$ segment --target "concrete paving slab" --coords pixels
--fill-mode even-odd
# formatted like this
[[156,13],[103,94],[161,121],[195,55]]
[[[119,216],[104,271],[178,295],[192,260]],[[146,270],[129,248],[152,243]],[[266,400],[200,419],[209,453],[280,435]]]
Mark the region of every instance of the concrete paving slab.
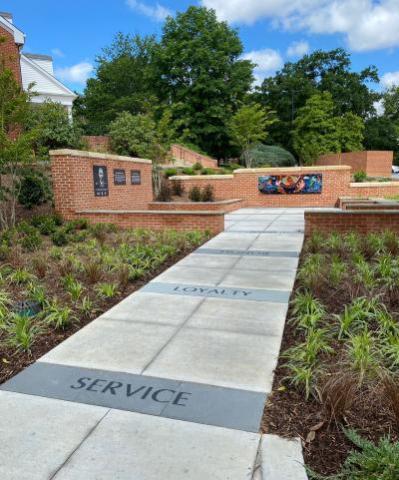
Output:
[[261,446],[262,470],[263,480],[308,480],[303,459],[301,443],[299,439],[289,439],[281,438],[275,435],[263,435]]
[[105,320],[96,320],[69,338],[42,357],[38,361],[91,368],[139,374],[175,333],[177,327],[164,325]]
[[288,270],[296,270],[298,265],[298,257],[263,257],[249,256],[247,255],[240,258],[234,267],[235,271],[240,269],[249,270],[258,270],[259,272],[270,271],[280,271],[284,272]]
[[234,255],[220,255],[204,254],[196,252],[189,255],[182,260],[176,264],[176,266],[193,267],[206,267],[207,269],[212,268],[229,269],[233,267],[236,263],[238,261],[238,257]]
[[194,283],[199,285],[217,286],[226,274],[229,269],[222,269],[218,268],[208,269],[204,265],[201,267],[193,267],[175,266],[167,270],[153,280],[153,282],[160,283],[181,283],[189,284]]
[[266,396],[262,393],[204,385],[168,379],[76,367],[37,362],[26,369],[1,386],[1,390],[69,401],[73,402],[178,419],[199,423],[254,432],[259,432]]
[[279,250],[272,251],[251,249],[247,250],[225,249],[218,249],[202,247],[196,250],[196,254],[219,255],[235,255],[239,256],[262,257],[284,257],[299,258],[299,252],[293,251],[277,251]]
[[281,303],[288,303],[290,295],[290,291],[286,290],[258,289],[227,287],[220,286],[220,287],[192,284],[161,283],[152,281],[141,289],[142,292],[154,292],[180,296],[189,296],[209,298],[224,298],[232,300],[263,301],[267,301]]
[[273,272],[269,271],[265,272],[260,272],[256,270],[251,270],[235,269],[229,272],[221,282],[220,286],[247,288],[253,288],[273,290],[282,290],[289,291],[292,289],[295,279],[295,270],[287,271]]
[[281,336],[283,331],[284,327],[288,304],[264,302],[254,302],[249,309],[247,301],[236,301],[232,303],[230,300],[208,298],[202,303],[198,309],[191,317],[187,323],[187,327],[196,328],[221,330],[235,332],[272,336]]
[[269,393],[272,387],[273,371],[276,365],[280,347],[281,338],[228,332],[194,329],[185,327],[179,332],[143,373],[146,375],[221,386],[225,387]]
[[92,431],[109,410],[101,407],[96,407],[4,391],[0,391],[0,479],[5,480],[46,480],[51,478],[79,445]]
[[293,251],[300,252],[302,247],[303,239],[303,234],[293,234],[289,235],[283,234],[278,234],[270,235],[260,235],[254,241],[249,248],[249,250],[260,250],[264,249],[268,251],[278,250],[281,251]]
[[235,249],[246,249],[251,246],[251,245],[258,236],[257,234],[247,234],[237,233],[223,232],[216,237],[207,242],[203,246],[203,248],[221,248],[226,249],[230,248]]
[[111,411],[100,424],[93,433],[75,453],[70,460],[56,476],[54,480],[98,480],[102,479],[125,480],[157,480],[161,479],[186,480],[240,480],[250,479],[259,441],[259,434],[202,425],[186,422],[119,411]]
[[131,295],[99,317],[99,319],[109,319],[130,322],[139,322],[172,325],[179,325],[184,322],[201,302],[199,298],[188,297],[182,298],[179,302],[179,307],[177,310],[175,303],[170,301],[170,296],[154,293],[146,293],[136,292]]

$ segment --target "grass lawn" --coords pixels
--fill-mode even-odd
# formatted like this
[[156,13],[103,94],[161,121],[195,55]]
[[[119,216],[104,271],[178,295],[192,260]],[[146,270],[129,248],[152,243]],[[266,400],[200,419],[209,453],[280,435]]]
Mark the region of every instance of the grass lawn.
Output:
[[179,233],[174,231],[122,230],[112,225],[90,225],[84,220],[63,223],[56,215],[45,215],[32,218],[29,222],[20,222],[15,229],[0,232],[0,383],[11,377],[62,341],[208,239],[211,235],[201,232]]
[[356,234],[322,236],[316,233],[305,242],[292,299],[272,395],[268,400],[262,426],[264,431],[285,436],[298,436],[302,438],[306,464],[314,471],[334,479],[399,480],[399,240],[393,232],[381,234],[360,235]]

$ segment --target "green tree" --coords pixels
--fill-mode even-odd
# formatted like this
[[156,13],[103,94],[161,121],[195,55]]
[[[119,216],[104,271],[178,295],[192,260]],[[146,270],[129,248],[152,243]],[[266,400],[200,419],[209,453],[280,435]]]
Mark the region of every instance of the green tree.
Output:
[[267,128],[275,122],[274,113],[258,104],[248,104],[241,107],[232,117],[228,126],[232,143],[240,148],[241,153],[247,168],[250,168],[252,164],[252,157],[249,150],[256,144],[266,139],[268,135]]
[[21,185],[20,180],[24,167],[31,163],[34,155],[33,144],[37,133],[34,128],[27,132],[26,127],[30,117],[30,106],[29,101],[31,96],[30,91],[24,92],[16,81],[12,72],[8,69],[3,69],[0,73],[0,227],[5,228],[14,226],[17,201]]
[[396,124],[399,124],[399,86],[393,86],[385,92],[382,97],[382,103],[384,110],[384,117],[392,121]]
[[212,156],[225,157],[230,147],[228,132],[228,124],[238,105],[250,89],[253,79],[251,62],[240,58],[243,52],[243,47],[236,30],[232,29],[227,23],[218,21],[215,12],[202,7],[189,7],[186,12],[177,14],[176,18],[168,17],[165,23],[162,36],[156,57],[158,76],[158,90],[162,100],[172,107],[173,117],[181,121],[178,130],[179,136],[184,136],[184,140],[195,144]]
[[364,124],[361,118],[351,113],[347,113],[339,116],[334,116],[334,104],[331,93],[324,92],[312,96],[306,103],[304,107],[300,108],[294,122],[293,141],[294,148],[300,159],[305,164],[313,164],[321,154],[354,150],[362,150],[362,145]]
[[59,103],[48,101],[42,104],[31,104],[31,113],[27,127],[29,129],[33,129],[37,130],[37,137],[35,143],[35,151],[41,157],[47,157],[49,149],[64,148],[68,147],[73,148],[79,148],[81,143],[81,131],[78,127],[77,122],[72,123],[64,106]]
[[75,101],[76,105],[74,109],[74,116],[80,120],[84,126],[85,132],[89,134],[105,134],[108,130],[108,125],[121,113],[125,111],[133,114],[146,113],[158,100],[154,89],[155,77],[153,57],[156,44],[155,38],[151,36],[145,37],[126,35],[118,33],[110,46],[103,49],[101,54],[96,58],[96,68],[94,78],[89,79],[83,95]]
[[378,72],[374,66],[370,66],[359,72],[353,72],[350,55],[341,48],[329,51],[319,50],[305,56],[296,63],[288,62],[274,77],[266,78],[259,89],[254,95],[259,102],[275,110],[280,121],[273,125],[270,132],[270,140],[288,149],[292,149],[292,137],[291,133],[293,122],[299,109],[304,106],[308,99],[317,93],[328,92],[332,95],[333,103],[333,112],[335,116],[341,116],[347,113],[352,113],[364,119],[375,113],[374,102],[379,99],[380,95],[370,88],[369,83],[378,83]]
[[398,125],[393,122],[393,121],[385,116],[379,116],[381,117],[374,116],[367,120],[365,124],[364,147],[367,150],[384,150],[393,151],[396,164],[399,159],[399,130]]

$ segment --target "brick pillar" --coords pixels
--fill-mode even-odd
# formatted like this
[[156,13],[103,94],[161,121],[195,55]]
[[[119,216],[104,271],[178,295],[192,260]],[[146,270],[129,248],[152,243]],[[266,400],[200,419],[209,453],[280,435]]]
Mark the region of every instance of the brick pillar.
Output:
[[76,217],[75,210],[76,210],[75,201],[75,183],[76,159],[73,157],[58,155],[51,155],[51,169],[53,188],[55,211],[65,219],[69,220]]

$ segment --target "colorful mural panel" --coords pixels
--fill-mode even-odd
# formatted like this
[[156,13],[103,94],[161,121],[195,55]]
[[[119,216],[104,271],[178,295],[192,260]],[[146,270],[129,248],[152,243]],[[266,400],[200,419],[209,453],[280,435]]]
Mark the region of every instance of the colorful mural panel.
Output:
[[322,190],[322,174],[306,174],[302,175],[272,175],[259,177],[258,182],[258,187],[260,192],[266,194],[321,194]]

